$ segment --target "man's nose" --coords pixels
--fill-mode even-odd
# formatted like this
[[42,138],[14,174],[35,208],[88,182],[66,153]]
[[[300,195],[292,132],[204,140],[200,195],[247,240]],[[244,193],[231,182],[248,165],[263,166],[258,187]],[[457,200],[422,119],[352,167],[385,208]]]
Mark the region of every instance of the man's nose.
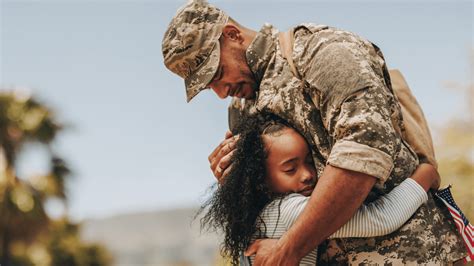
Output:
[[216,93],[219,98],[224,99],[229,95],[230,87],[227,83],[226,85],[216,86],[211,86],[211,89]]

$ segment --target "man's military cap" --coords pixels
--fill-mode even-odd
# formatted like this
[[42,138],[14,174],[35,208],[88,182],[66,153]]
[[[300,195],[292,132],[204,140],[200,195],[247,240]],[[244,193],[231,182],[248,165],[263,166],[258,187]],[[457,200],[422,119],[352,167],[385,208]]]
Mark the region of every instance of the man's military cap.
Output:
[[181,77],[185,80],[186,93],[188,102],[209,84],[217,70],[220,56],[220,49],[219,40],[224,26],[228,20],[228,15],[219,9],[202,0],[194,0],[182,7],[173,18],[169,25],[162,42],[162,50],[166,67]]

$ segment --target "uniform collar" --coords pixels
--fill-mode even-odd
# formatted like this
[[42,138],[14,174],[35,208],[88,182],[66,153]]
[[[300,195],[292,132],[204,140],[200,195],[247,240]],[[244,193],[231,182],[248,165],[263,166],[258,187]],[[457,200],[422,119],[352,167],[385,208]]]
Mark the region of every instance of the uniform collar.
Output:
[[246,52],[246,56],[247,62],[258,83],[262,80],[268,65],[276,50],[276,44],[278,31],[270,24],[266,23],[257,34],[256,36],[249,46]]

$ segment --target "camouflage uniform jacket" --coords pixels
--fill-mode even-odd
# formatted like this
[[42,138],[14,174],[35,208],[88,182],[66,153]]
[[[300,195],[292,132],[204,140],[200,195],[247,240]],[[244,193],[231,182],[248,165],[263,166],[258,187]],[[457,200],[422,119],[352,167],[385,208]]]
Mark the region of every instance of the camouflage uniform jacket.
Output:
[[[260,84],[256,99],[244,101],[234,99],[229,108],[230,119],[244,112],[264,111],[274,113],[291,123],[306,139],[312,149],[314,162],[319,177],[327,164],[376,176],[379,180],[366,199],[366,204],[391,190],[412,174],[419,162],[413,151],[402,139],[396,128],[403,129],[400,106],[393,94],[387,68],[382,54],[376,46],[352,33],[321,25],[303,24],[294,28],[293,60],[300,78],[293,75],[286,60],[282,56],[278,40],[278,31],[267,23],[260,31],[247,50],[247,62]],[[330,240],[320,245],[319,264],[426,264],[441,264],[459,259],[465,255],[463,243],[445,209],[439,208],[431,197],[398,231],[388,235],[374,238],[351,238]]]

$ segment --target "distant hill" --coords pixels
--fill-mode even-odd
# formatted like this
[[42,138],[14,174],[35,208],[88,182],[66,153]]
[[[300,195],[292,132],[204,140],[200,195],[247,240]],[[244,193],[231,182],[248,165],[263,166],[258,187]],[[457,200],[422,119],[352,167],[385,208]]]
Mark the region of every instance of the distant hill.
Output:
[[117,265],[137,266],[142,265],[157,265],[161,266],[174,265],[215,265],[219,261],[218,248],[221,239],[215,234],[200,233],[199,226],[199,220],[192,221],[197,209],[187,208],[189,209],[181,209],[143,213],[121,215],[103,219],[87,220],[82,223],[82,231],[81,235],[84,240],[102,243],[111,251]]

